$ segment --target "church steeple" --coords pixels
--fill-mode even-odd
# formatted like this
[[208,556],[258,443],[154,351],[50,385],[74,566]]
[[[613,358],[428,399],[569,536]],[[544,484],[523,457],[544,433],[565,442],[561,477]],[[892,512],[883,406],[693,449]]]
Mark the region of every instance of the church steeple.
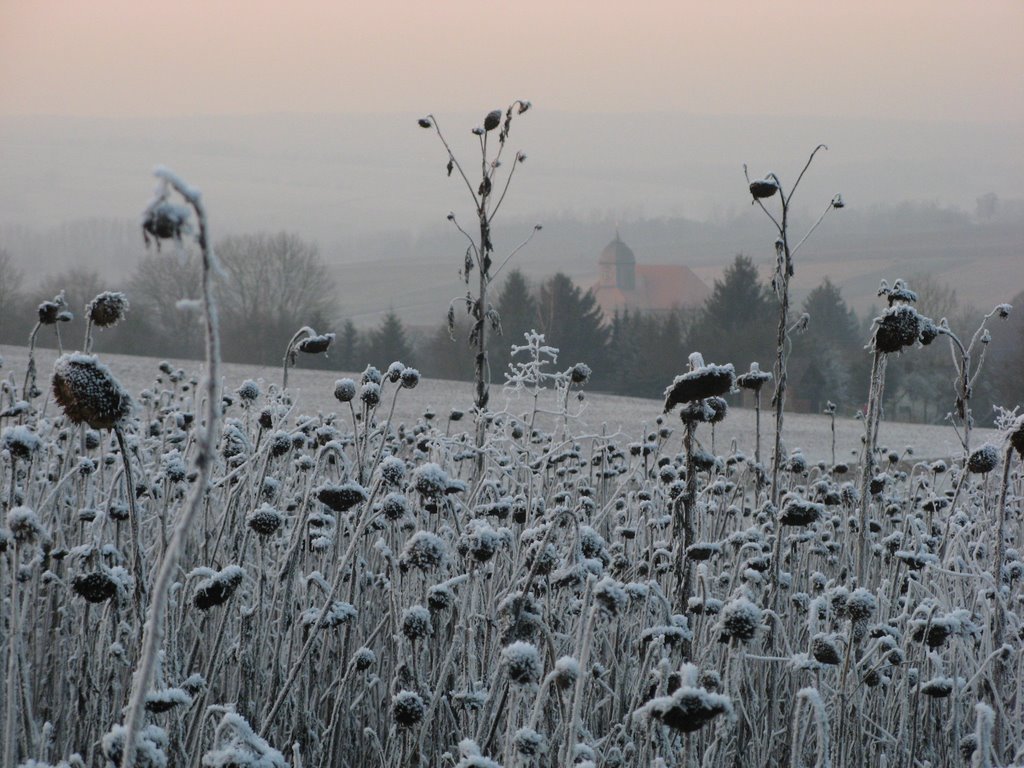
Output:
[[602,252],[599,262],[600,283],[605,286],[617,288],[624,291],[631,291],[635,289],[635,269],[636,261],[634,253],[621,239],[618,229],[616,229],[615,238]]

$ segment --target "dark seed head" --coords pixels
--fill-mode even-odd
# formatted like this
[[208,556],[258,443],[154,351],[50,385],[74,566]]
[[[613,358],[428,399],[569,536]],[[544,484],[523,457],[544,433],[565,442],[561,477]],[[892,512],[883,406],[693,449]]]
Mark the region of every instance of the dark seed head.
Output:
[[401,690],[392,699],[392,713],[398,727],[403,728],[414,726],[422,720],[426,708],[423,700],[415,691]]
[[117,593],[116,585],[113,579],[105,573],[99,571],[75,577],[72,582],[72,589],[80,596],[92,603],[101,603],[111,598]]
[[105,291],[97,295],[86,307],[86,312],[93,325],[100,327],[109,327],[114,325],[124,318],[129,308],[128,300],[122,292]]
[[69,419],[76,424],[84,423],[94,429],[114,429],[126,420],[131,412],[131,399],[106,366],[100,363],[96,357],[80,354],[64,354],[55,362],[52,380],[55,399]]
[[967,463],[967,470],[972,473],[977,474],[986,474],[995,469],[999,462],[999,453],[997,448],[991,444],[985,444],[980,447],[971,453]]
[[207,610],[212,607],[223,604],[231,597],[243,580],[244,572],[239,566],[229,566],[201,581],[198,586],[193,601],[195,606],[201,610]]
[[300,352],[308,354],[318,354],[326,352],[336,337],[334,333],[329,333],[306,337],[297,344],[296,349]]
[[493,110],[486,115],[484,122],[484,130],[488,132],[497,128],[500,124],[502,116],[501,110]]
[[778,190],[778,184],[772,179],[768,178],[754,181],[750,183],[749,190],[754,199],[766,199],[772,197]]

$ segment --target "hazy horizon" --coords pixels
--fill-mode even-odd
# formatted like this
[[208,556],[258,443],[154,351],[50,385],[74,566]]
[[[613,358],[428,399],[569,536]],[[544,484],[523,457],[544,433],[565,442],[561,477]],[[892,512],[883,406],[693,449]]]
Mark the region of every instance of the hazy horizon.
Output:
[[[522,264],[564,268],[583,279],[593,248],[611,236],[612,223],[686,219],[713,224],[690,240],[669,243],[633,231],[639,258],[684,260],[709,281],[741,247],[758,261],[771,260],[771,232],[750,208],[741,166],[792,183],[814,145],[826,143],[793,203],[804,218],[813,218],[835,193],[843,193],[848,213],[907,203],[973,212],[978,197],[992,193],[1014,210],[1024,196],[1024,48],[1024,5],[1010,0],[985,3],[870,0],[855,6],[788,0],[767,7],[731,0],[713,5],[662,0],[628,8],[609,2],[523,0],[512,9],[456,0],[437,8],[403,0],[373,6],[310,1],[286,6],[189,0],[161,9],[121,0],[88,5],[0,2],[0,231],[48,232],[86,220],[134,220],[153,188],[152,167],[166,164],[205,192],[214,236],[283,229],[319,243],[325,260],[337,268],[379,260],[416,265],[421,278],[402,284],[412,272],[398,269],[391,289],[396,297],[421,288],[423,275],[457,289],[456,266],[442,246],[452,234],[445,215],[472,216],[463,184],[444,175],[445,153],[434,135],[416,128],[416,118],[433,111],[463,162],[472,164],[476,141],[469,131],[489,111],[517,98],[531,99],[535,107],[515,123],[509,144],[529,157],[517,176],[494,231],[504,245],[517,239],[520,223],[581,219],[601,224],[569,248],[549,227],[521,257]],[[876,248],[857,285],[874,278],[889,246],[866,231],[834,225],[846,237],[837,254]],[[33,254],[33,273],[53,273],[64,264],[44,253]],[[1024,277],[1003,252],[1010,282],[1024,284]],[[964,261],[976,250],[963,232],[957,240]],[[828,226],[815,237],[815,250],[829,251]],[[998,271],[976,270],[973,291]],[[108,255],[85,253],[75,257],[88,266]],[[721,232],[724,223],[737,222],[742,232]]]
[[[466,208],[465,188],[444,174],[445,153],[435,137],[416,128],[417,113],[383,113],[379,115],[266,115],[160,118],[0,117],[0,174],[9,182],[0,188],[0,223],[43,228],[61,221],[134,215],[152,187],[149,171],[157,164],[169,165],[204,190],[216,221],[229,233],[256,228],[289,229],[328,244],[366,233],[444,228],[446,213]],[[529,155],[505,204],[505,215],[543,218],[562,213],[640,217],[680,216],[696,220],[726,219],[749,206],[741,168],[747,162],[753,176],[772,171],[792,182],[816,143],[829,145],[802,182],[795,204],[817,209],[839,191],[851,206],[866,207],[915,201],[972,210],[978,196],[991,192],[1006,200],[1023,197],[1018,181],[1024,173],[1024,124],[990,125],[871,119],[694,116],[687,114],[643,114],[573,113],[536,106],[515,124],[509,145]],[[475,146],[469,129],[481,121],[483,110],[446,114],[435,112],[460,159],[471,164]]]

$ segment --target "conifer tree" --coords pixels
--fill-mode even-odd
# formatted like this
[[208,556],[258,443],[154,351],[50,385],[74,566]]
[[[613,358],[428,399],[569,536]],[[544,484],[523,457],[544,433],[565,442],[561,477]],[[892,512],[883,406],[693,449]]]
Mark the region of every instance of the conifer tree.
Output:
[[370,333],[367,342],[366,356],[371,363],[385,366],[394,361],[400,361],[407,365],[414,365],[414,354],[402,322],[393,309],[385,315],[377,329]]
[[495,342],[491,358],[491,372],[494,382],[502,384],[510,358],[510,347],[514,344],[522,344],[523,334],[535,328],[538,324],[537,303],[521,270],[515,268],[504,278],[496,303],[496,307],[500,320],[501,334]]
[[721,280],[716,280],[712,294],[707,300],[687,338],[687,349],[702,351],[708,360],[721,363],[731,362],[739,369],[745,370],[751,361],[762,363],[771,359],[773,352],[773,330],[774,312],[768,287],[760,281],[757,271],[749,257],[739,253],[731,266],[726,269]]
[[570,365],[576,362],[584,362],[600,376],[606,365],[606,357],[609,332],[603,321],[603,317],[592,291],[583,292],[565,273],[557,273],[542,284],[538,304],[540,328],[549,344],[559,349],[559,365]]

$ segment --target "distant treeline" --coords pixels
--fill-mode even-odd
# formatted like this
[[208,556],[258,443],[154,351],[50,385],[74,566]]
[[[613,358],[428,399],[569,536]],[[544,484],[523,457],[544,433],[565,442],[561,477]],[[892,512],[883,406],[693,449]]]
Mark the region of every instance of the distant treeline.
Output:
[[[769,371],[774,357],[778,301],[749,258],[739,255],[726,270],[703,307],[652,314],[621,313],[605,319],[592,296],[561,272],[532,284],[520,270],[509,271],[496,285],[490,358],[492,381],[501,385],[511,359],[511,345],[523,343],[524,333],[535,328],[559,351],[558,364],[566,368],[583,361],[594,370],[589,389],[617,394],[657,398],[685,365],[690,351],[700,351],[709,362],[732,363],[740,373],[756,362]],[[337,335],[327,356],[301,356],[300,366],[355,372],[370,364],[382,367],[396,359],[419,368],[425,376],[470,381],[474,358],[466,342],[469,317],[457,307],[454,328],[441,321],[435,330],[409,329],[394,309],[374,328],[358,328],[344,317],[344,286],[335,286],[315,246],[289,233],[226,237],[216,247],[224,271],[218,287],[224,360],[278,367],[292,333],[304,325]],[[75,268],[47,277],[31,292],[9,253],[0,249],[0,343],[24,345],[36,321],[37,305],[62,293],[75,319],[58,325],[65,348],[79,348],[84,334],[83,309],[92,297],[104,290],[123,290],[131,305],[126,322],[96,333],[94,350],[174,358],[201,358],[203,338],[197,318],[187,305],[199,292],[199,268],[194,253],[169,251],[147,255],[132,273],[113,280],[101,279],[96,271]],[[866,400],[870,355],[865,349],[874,310],[859,318],[847,305],[837,287],[827,279],[809,293],[795,317],[806,312],[806,329],[794,335],[788,361],[791,410],[820,413],[831,400],[845,416],[860,410]],[[897,419],[940,423],[953,406],[952,369],[947,342],[943,340],[927,348],[911,350],[887,367],[887,414]],[[1010,321],[993,326],[984,370],[974,389],[974,411],[981,424],[991,423],[992,405],[1016,406],[1024,395],[1024,294],[1020,295]],[[969,338],[985,311],[960,306],[954,290],[927,276],[909,277],[922,313],[938,320],[945,316],[958,333]],[[57,340],[47,327],[37,343],[51,347]],[[438,307],[439,322],[448,308]]]

